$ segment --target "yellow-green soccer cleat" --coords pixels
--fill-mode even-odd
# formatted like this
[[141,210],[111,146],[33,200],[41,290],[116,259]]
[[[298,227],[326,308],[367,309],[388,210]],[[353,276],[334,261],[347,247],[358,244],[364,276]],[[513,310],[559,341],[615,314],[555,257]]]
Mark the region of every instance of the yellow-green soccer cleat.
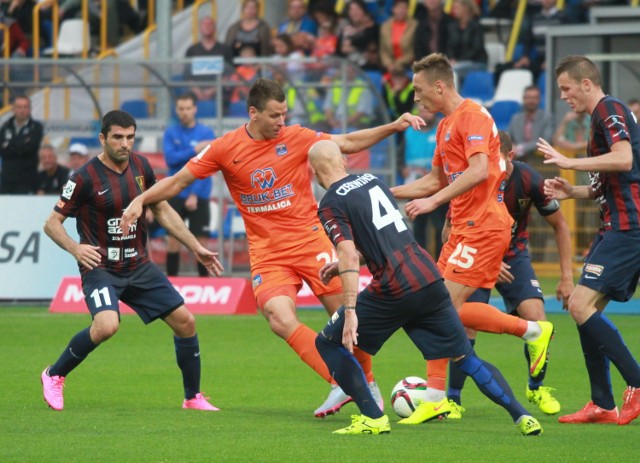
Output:
[[449,400],[449,404],[451,408],[451,410],[447,417],[449,419],[461,419],[464,412],[466,412],[466,409],[452,400]]
[[526,343],[530,358],[530,375],[534,378],[538,376],[546,364],[549,345],[554,333],[553,325],[547,321],[537,321],[541,328],[541,334],[535,341],[529,341]]
[[408,417],[397,422],[400,424],[409,424],[411,425],[423,423],[440,417],[446,417],[451,411],[451,406],[448,400],[445,398],[438,402],[431,402],[421,401],[415,411]]
[[538,421],[533,416],[524,415],[516,422],[516,426],[523,436],[530,436],[539,435],[543,433],[542,427]]
[[542,412],[548,415],[552,415],[556,414],[561,410],[561,406],[558,401],[550,392],[556,389],[542,386],[535,390],[530,390],[528,386],[526,389],[526,395],[529,401],[530,402],[536,404]]
[[352,415],[352,421],[351,425],[345,428],[339,429],[333,432],[335,434],[347,435],[370,434],[381,434],[390,433],[390,426],[388,417],[385,415],[377,419],[370,418],[364,415]]

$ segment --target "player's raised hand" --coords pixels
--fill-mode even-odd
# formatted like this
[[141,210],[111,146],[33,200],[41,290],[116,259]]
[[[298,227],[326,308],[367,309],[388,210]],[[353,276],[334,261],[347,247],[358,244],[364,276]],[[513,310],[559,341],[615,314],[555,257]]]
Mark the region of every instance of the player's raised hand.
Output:
[[411,201],[406,204],[405,209],[408,218],[413,221],[418,215],[427,213],[431,212],[436,209],[437,206],[433,200],[429,197],[430,198],[426,198],[416,199]]
[[425,121],[419,116],[406,112],[399,117],[395,122],[398,127],[399,127],[399,131],[404,131],[410,126],[417,130],[426,125]]
[[224,269],[217,257],[218,253],[210,251],[203,246],[198,244],[198,247],[194,250],[194,254],[196,258],[208,271],[210,275],[221,276],[223,273]]
[[537,144],[537,148],[544,156],[543,164],[553,164],[557,165],[560,169],[571,169],[571,159],[561,154],[550,145],[547,141],[542,138],[539,138]]
[[131,225],[133,225],[141,215],[143,210],[142,202],[138,196],[126,207],[123,213],[120,223],[123,235],[128,235]]
[[353,354],[354,346],[358,344],[357,339],[358,335],[357,331],[358,325],[358,319],[355,310],[351,309],[346,309],[344,312],[345,319],[344,328],[343,326],[342,344],[349,352]]
[[545,196],[550,199],[563,200],[572,198],[573,186],[565,179],[561,177],[555,177],[552,179],[545,179],[544,184],[544,190]]
[[95,268],[99,265],[101,260],[101,256],[99,252],[100,247],[86,244],[78,244],[74,250],[73,255],[78,262],[84,267],[89,270],[91,270]]
[[339,272],[338,266],[338,262],[332,262],[324,265],[319,271],[319,277],[324,285],[328,285],[331,279],[338,276]]

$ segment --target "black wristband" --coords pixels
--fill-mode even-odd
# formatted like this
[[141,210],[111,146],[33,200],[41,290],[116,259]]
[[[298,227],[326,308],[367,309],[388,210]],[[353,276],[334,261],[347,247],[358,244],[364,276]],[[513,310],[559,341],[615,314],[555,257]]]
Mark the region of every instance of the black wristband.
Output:
[[339,275],[341,275],[345,273],[353,272],[354,273],[358,273],[359,275],[360,271],[359,270],[351,269],[347,269],[345,270],[339,271]]

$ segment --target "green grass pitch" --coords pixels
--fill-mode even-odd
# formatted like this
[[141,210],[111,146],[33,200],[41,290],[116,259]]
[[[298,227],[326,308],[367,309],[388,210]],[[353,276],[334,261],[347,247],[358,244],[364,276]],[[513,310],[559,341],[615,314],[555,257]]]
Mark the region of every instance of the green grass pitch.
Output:
[[[462,421],[446,420],[408,427],[400,426],[388,402],[385,409],[392,421],[392,433],[380,436],[335,436],[331,432],[350,423],[350,415],[358,412],[354,404],[347,405],[338,415],[321,420],[313,418],[313,411],[325,398],[329,388],[271,331],[262,316],[201,316],[197,318],[203,364],[202,388],[222,411],[211,413],[181,409],[182,391],[179,371],[175,363],[171,333],[161,321],[145,327],[136,316],[124,316],[119,334],[98,349],[67,378],[64,412],[53,412],[43,403],[39,375],[45,366],[54,361],[71,336],[89,323],[89,315],[51,315],[42,307],[0,307],[1,340],[0,461],[5,462],[309,462],[332,461],[365,463],[380,462],[436,461],[513,462],[637,461],[640,420],[624,427],[605,425],[570,426],[557,424],[557,418],[545,416],[530,404],[525,404],[544,426],[543,436],[527,438],[520,436],[506,412],[481,395],[471,381],[462,395],[467,411]],[[589,400],[586,374],[574,325],[567,314],[550,316],[557,328],[546,385],[557,388],[556,394],[566,412],[574,412]],[[406,375],[425,376],[425,363],[403,333],[397,333],[374,359],[374,371],[386,399],[395,383]],[[480,334],[476,351],[503,371],[520,400],[525,401],[526,369],[521,341],[511,337]],[[612,316],[634,354],[640,358],[640,316]],[[321,329],[326,318],[322,311],[301,311],[300,318],[314,329]],[[616,369],[611,369],[618,406],[624,385]]]

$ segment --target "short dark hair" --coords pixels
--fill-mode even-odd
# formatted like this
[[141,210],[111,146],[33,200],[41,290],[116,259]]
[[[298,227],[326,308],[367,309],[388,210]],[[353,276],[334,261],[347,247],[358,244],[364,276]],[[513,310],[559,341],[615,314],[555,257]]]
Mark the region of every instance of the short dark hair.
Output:
[[498,133],[501,146],[500,145],[500,150],[503,155],[505,155],[509,153],[513,148],[512,140],[511,139],[507,132],[503,131],[504,130],[499,130]]
[[281,103],[285,101],[285,95],[280,84],[272,80],[264,78],[259,78],[252,86],[249,92],[247,103],[247,109],[253,106],[260,112],[266,108],[268,101],[273,100]]
[[581,55],[569,55],[561,60],[558,64],[555,70],[555,75],[557,79],[562,73],[567,73],[570,78],[579,82],[584,79],[588,79],[595,85],[601,87],[602,85],[602,80],[600,72],[596,65],[586,57]]
[[198,104],[198,99],[194,92],[190,91],[186,91],[178,95],[176,99],[176,102],[180,100],[191,100],[194,105],[194,106]]
[[134,131],[137,127],[135,119],[133,116],[126,112],[121,110],[112,110],[104,115],[102,119],[102,125],[100,133],[106,138],[113,125],[125,128],[134,126]]
[[31,105],[31,102],[30,97],[24,94],[18,94],[11,99],[11,102],[12,104],[21,99],[25,100],[29,102],[29,105]]

